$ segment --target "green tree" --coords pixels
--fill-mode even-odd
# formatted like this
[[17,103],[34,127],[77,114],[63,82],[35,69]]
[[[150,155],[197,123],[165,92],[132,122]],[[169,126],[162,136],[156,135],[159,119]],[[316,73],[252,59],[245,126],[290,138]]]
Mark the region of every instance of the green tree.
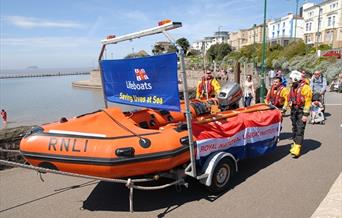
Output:
[[159,44],[155,44],[152,50],[152,53],[155,55],[161,54],[164,50],[165,51],[164,47]]
[[145,57],[150,56],[146,51],[142,50],[140,51],[135,53],[131,53],[126,56],[125,59],[130,58]]
[[210,62],[215,60],[216,61],[222,61],[225,56],[229,54],[232,50],[231,46],[229,44],[225,43],[220,43],[222,44],[215,44],[211,46],[208,50],[206,54],[207,57]]
[[184,52],[184,54],[187,54],[188,50],[190,46],[189,42],[186,38],[182,37],[184,38],[179,38],[176,42],[177,44],[183,48]]
[[152,51],[153,54],[156,55],[166,53],[171,53],[176,51],[176,47],[174,45],[167,43],[156,43],[153,48]]
[[286,57],[284,58],[290,59],[297,55],[305,55],[307,49],[305,44],[302,40],[298,40],[291,43],[283,49],[280,55],[281,56]]
[[223,44],[219,44],[217,54],[217,61],[222,61],[225,56],[229,54],[232,50],[231,46],[230,45],[226,43],[221,43]]

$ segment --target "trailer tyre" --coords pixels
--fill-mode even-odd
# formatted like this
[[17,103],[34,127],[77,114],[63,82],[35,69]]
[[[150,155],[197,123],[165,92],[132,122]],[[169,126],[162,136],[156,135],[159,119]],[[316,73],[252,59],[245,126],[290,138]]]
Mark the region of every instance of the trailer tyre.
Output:
[[212,181],[211,185],[208,187],[209,191],[213,193],[219,193],[224,191],[228,189],[229,185],[229,183],[234,173],[234,167],[235,169],[233,162],[228,158],[224,158],[219,162],[215,168],[214,173],[213,171]]

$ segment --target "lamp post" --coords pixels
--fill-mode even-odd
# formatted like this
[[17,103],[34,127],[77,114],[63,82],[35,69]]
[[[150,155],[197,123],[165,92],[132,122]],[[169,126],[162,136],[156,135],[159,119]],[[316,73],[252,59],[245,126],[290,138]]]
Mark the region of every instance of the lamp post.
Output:
[[265,67],[266,49],[266,14],[267,4],[267,0],[264,0],[264,14],[263,31],[263,36],[262,53],[262,63],[261,67],[262,67],[261,71],[260,80],[260,102],[264,102],[265,88]]
[[202,49],[203,47],[203,74],[205,72],[206,68],[206,62],[205,60],[206,56],[205,58],[206,50],[206,40],[203,40]]
[[222,25],[218,26],[218,33],[220,33],[221,27],[225,27],[224,26],[220,26]]
[[316,40],[315,46],[316,50],[317,53],[318,51],[318,46],[320,39],[320,33],[321,17],[321,6],[318,6],[319,10],[318,17],[317,25]]
[[255,60],[257,55],[256,54],[256,33],[255,33],[257,25],[255,23],[253,26],[253,66],[255,71],[256,69],[256,60]]
[[223,41],[223,37],[221,35],[221,27],[224,27],[220,25],[219,27],[218,25],[218,39],[221,38],[222,43]]
[[294,36],[294,40],[296,40],[296,34],[297,26],[297,22],[298,8],[299,0],[296,0],[296,12],[294,17],[295,21]]

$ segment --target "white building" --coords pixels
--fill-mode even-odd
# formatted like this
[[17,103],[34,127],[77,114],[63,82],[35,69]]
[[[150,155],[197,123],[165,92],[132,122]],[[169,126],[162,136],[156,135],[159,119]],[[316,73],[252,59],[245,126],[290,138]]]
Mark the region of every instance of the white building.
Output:
[[305,28],[304,39],[305,43],[317,45],[322,44],[328,44],[335,48],[342,48],[342,0],[325,0],[318,4],[309,3],[303,4],[303,15],[305,24]]
[[211,45],[223,43],[228,43],[229,37],[229,32],[227,31],[219,31],[221,32],[216,32],[215,31],[214,36],[205,37],[203,40],[195,41],[196,42],[192,43],[191,48],[196,50],[201,51],[205,50],[206,53],[211,46]]
[[[262,43],[263,37],[263,24],[256,25],[256,24],[251,27],[252,28],[244,29],[240,29],[239,31],[230,33],[230,38],[228,43],[230,44],[233,50],[240,50],[242,47],[254,44],[255,43]],[[267,25],[266,27],[266,34],[267,32]]]
[[303,39],[304,33],[304,21],[302,17],[289,13],[287,16],[280,17],[280,18],[268,21],[268,33],[267,35],[269,43],[274,44],[279,44],[283,46],[286,46],[291,41],[297,38]]

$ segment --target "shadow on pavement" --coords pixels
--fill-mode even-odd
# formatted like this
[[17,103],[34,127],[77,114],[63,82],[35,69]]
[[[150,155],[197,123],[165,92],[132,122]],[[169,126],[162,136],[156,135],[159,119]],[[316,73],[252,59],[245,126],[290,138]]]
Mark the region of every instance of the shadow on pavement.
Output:
[[281,132],[279,138],[280,140],[291,139],[292,135],[293,135],[292,132]]
[[0,213],[14,209],[19,207],[45,199],[67,191],[75,189],[84,187],[98,183],[98,180],[94,180],[92,181],[86,182],[78,185],[74,185],[69,187],[65,187],[57,190],[54,190],[54,192],[50,194],[45,195],[35,199],[27,201],[17,205],[1,210],[0,209]]
[[324,117],[326,117],[326,118],[331,116],[331,113],[327,112],[324,112]]
[[[189,188],[183,188],[178,192],[175,186],[164,189],[152,191],[146,191],[134,190],[134,199],[133,203],[134,211],[149,211],[165,209],[158,217],[164,217],[166,214],[188,202],[197,201],[204,199],[208,201],[213,202],[225,193],[218,196],[213,196],[206,190],[204,186],[195,181],[191,180],[189,183]],[[129,211],[129,191],[124,185],[105,182],[100,182],[93,190],[88,197],[83,203],[83,208],[92,211]],[[239,162],[239,171],[232,180],[230,184],[230,190],[242,183],[250,177],[257,173],[261,170],[289,155],[290,144],[278,146],[276,150],[268,154],[256,158],[248,159]],[[303,152],[304,154],[319,147],[320,143],[313,140],[306,140]],[[282,136],[287,139],[289,135],[288,133]]]
[[320,147],[321,146],[321,142],[311,139],[305,139],[303,144],[305,144],[302,147],[301,155],[305,155],[307,153]]

